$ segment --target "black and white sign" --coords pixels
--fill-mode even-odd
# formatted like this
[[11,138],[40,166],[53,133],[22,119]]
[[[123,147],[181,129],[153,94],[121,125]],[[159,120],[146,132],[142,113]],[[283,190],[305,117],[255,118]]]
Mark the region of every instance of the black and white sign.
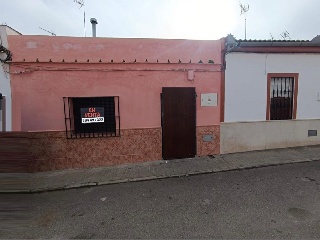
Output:
[[104,122],[104,108],[100,107],[91,107],[89,108],[81,108],[81,120],[83,124],[92,123],[99,123]]

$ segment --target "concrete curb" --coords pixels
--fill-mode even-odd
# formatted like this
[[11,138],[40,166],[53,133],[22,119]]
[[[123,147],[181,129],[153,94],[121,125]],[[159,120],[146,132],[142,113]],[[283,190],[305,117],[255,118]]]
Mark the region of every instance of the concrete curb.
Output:
[[252,169],[261,168],[272,166],[277,166],[307,162],[316,161],[320,160],[315,158],[313,159],[304,159],[300,161],[293,161],[295,162],[289,161],[280,163],[264,164],[252,166],[248,166],[242,167],[232,168],[221,170],[217,170],[199,171],[191,172],[184,174],[178,174],[159,176],[153,176],[137,178],[112,180],[99,182],[92,182],[77,184],[70,185],[63,187],[55,187],[43,189],[37,189],[27,190],[23,192],[35,193],[38,193],[51,191],[66,190],[76,188],[82,188],[95,186],[110,185],[123,183],[134,182],[138,182],[152,180],[171,178],[177,178],[182,177],[193,176],[203,174],[208,174],[221,172],[236,171],[248,170]]
[[152,180],[170,178],[174,178],[221,172],[246,170],[271,166],[278,166],[287,164],[300,163],[320,160],[320,145],[310,146],[282,149],[265,150],[210,156],[198,157],[191,159],[181,159],[169,161],[162,160],[158,161],[107,167],[86,169],[73,169],[57,171],[25,174],[0,174],[0,178],[4,184],[0,191],[2,193],[39,193],[49,191],[65,190],[70,189],[105,185]]

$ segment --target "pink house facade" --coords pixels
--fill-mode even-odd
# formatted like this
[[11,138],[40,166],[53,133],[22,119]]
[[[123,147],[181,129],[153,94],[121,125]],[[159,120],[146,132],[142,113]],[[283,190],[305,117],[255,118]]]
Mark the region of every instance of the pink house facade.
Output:
[[28,132],[30,164],[29,171],[46,171],[70,168],[85,168],[168,159],[220,154],[220,123],[223,119],[224,87],[224,74],[222,66],[222,58],[224,47],[224,39],[213,41],[146,39],[121,39],[33,36],[8,36],[9,49],[14,54],[10,66],[12,101],[12,131]]

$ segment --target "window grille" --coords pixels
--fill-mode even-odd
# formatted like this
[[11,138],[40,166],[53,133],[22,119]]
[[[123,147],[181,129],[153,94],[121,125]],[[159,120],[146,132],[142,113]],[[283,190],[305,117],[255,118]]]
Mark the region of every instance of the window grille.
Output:
[[293,119],[293,106],[294,84],[294,78],[292,77],[272,77],[271,80],[270,85],[271,83],[270,90],[270,120],[282,120]]
[[103,137],[113,137],[120,136],[120,123],[119,100],[118,96],[106,97],[63,97],[64,105],[65,122],[66,132],[66,138],[80,138]]

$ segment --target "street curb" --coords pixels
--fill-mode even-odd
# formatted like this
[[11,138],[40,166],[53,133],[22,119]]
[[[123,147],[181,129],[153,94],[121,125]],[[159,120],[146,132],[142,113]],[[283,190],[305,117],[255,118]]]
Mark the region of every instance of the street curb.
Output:
[[308,158],[300,160],[290,161],[289,160],[276,163],[272,163],[268,164],[264,163],[258,165],[248,166],[241,166],[225,169],[218,170],[220,169],[201,171],[197,171],[181,174],[176,174],[157,176],[151,176],[134,178],[118,179],[108,180],[110,181],[93,182],[74,184],[69,185],[61,187],[41,188],[37,189],[12,191],[9,193],[40,193],[54,191],[67,190],[77,188],[82,188],[96,186],[110,185],[123,183],[134,182],[140,182],[144,181],[162,179],[171,178],[175,178],[191,176],[199,175],[204,174],[208,174],[221,172],[238,171],[260,168],[285,165],[299,163],[318,161],[320,160],[319,158]]

